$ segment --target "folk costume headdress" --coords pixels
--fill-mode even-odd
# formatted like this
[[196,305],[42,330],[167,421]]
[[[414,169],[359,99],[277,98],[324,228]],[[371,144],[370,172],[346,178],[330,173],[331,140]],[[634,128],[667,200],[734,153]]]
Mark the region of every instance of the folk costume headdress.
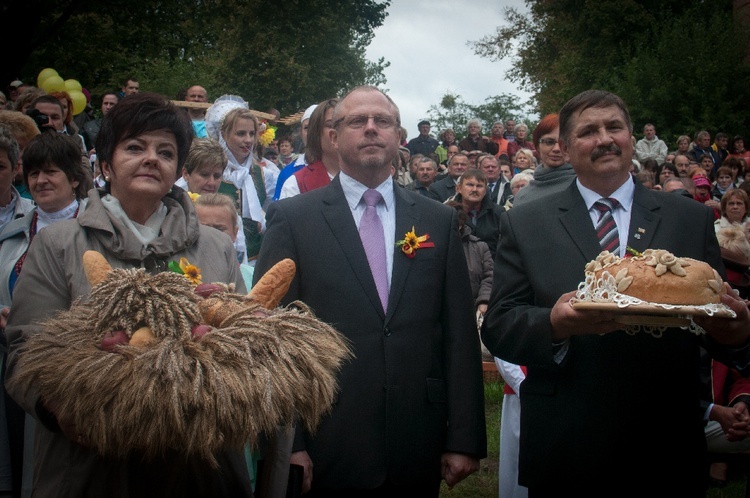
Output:
[[[234,95],[224,95],[216,99],[206,113],[206,129],[209,137],[219,141],[227,154],[228,162],[223,175],[224,180],[233,184],[242,191],[242,217],[251,219],[265,225],[265,217],[259,197],[253,181],[249,178],[254,156],[254,145],[248,157],[242,164],[234,156],[228,147],[225,139],[222,135],[221,130],[224,120],[230,111],[240,108],[249,109],[248,103],[241,97]],[[257,129],[256,134],[261,132]]]

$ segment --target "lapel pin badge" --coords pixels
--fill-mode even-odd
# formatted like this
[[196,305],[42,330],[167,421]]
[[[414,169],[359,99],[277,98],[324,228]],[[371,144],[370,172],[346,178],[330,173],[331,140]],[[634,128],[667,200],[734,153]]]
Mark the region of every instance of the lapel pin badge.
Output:
[[641,239],[641,235],[642,234],[638,233],[634,235],[634,238],[637,239]]
[[645,234],[645,229],[641,228],[638,228],[637,231],[642,234]]

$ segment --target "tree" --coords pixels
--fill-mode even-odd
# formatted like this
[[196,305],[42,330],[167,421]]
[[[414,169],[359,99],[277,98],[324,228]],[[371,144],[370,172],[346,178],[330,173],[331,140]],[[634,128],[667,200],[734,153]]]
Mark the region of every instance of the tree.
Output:
[[[372,38],[374,29],[382,24],[391,1],[359,0],[288,0],[275,4],[257,0],[163,0],[159,1],[30,0],[10,3],[0,9],[0,38],[9,48],[0,75],[7,82],[20,77],[24,82],[36,84],[36,75],[45,67],[55,68],[64,79],[75,78],[95,95],[118,88],[129,75],[137,76],[142,91],[153,90],[174,98],[179,90],[198,83],[207,88],[210,100],[226,93],[240,95],[259,111],[274,106],[285,115],[304,109],[311,103],[335,96],[358,84],[384,82],[383,69],[389,64],[382,59],[374,63],[365,60],[365,50]],[[17,42],[19,28],[24,42]]]
[[461,96],[448,92],[442,96],[440,104],[431,106],[428,111],[428,117],[434,128],[441,131],[450,128],[454,130],[459,141],[466,136],[466,124],[470,118],[479,118],[484,125],[483,133],[488,134],[493,123],[497,121],[504,121],[509,118],[513,118],[518,122],[522,121],[528,125],[530,130],[533,129],[534,122],[530,118],[525,105],[520,103],[517,95],[505,94],[486,98],[484,104],[472,105],[464,102]]
[[623,97],[629,106],[638,133],[646,121],[655,123],[661,137],[670,140],[681,134],[692,134],[699,128],[737,133],[747,130],[750,120],[744,103],[750,100],[747,32],[734,20],[731,0],[704,1],[700,0],[609,0],[596,2],[587,0],[528,0],[529,12],[524,14],[514,9],[505,9],[507,25],[499,27],[494,35],[487,36],[473,44],[476,53],[496,60],[512,57],[513,65],[507,76],[533,94],[540,114],[555,112],[573,95],[590,88],[609,90]]

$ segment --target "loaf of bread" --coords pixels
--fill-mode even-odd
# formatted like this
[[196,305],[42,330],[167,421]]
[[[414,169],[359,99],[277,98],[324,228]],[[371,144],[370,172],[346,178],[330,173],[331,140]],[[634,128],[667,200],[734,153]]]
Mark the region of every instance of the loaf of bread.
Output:
[[277,263],[267,271],[255,285],[250,290],[249,297],[257,302],[266,309],[273,310],[279,303],[288,291],[296,272],[296,266],[294,261],[288,258],[285,258]]
[[84,268],[84,271],[88,281],[92,287],[98,284],[104,280],[112,269],[110,264],[107,261],[102,254],[97,251],[88,250],[84,252],[82,259]]
[[698,306],[719,303],[723,287],[723,282],[719,274],[707,263],[689,258],[678,258],[668,251],[664,250],[649,249],[640,254],[632,257],[620,258],[608,252],[603,252],[586,266],[586,274],[595,276],[595,282],[601,283],[606,272],[615,279],[617,293],[628,295],[650,303],[691,306]]

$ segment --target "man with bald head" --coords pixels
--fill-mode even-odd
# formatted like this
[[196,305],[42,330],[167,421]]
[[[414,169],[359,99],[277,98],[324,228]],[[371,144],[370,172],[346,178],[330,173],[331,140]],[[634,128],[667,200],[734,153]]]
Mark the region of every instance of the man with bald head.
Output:
[[[205,122],[206,107],[189,107],[188,110],[196,137],[203,138],[207,137]],[[193,85],[187,89],[185,100],[189,102],[204,103],[208,103],[207,92],[201,85]]]
[[[355,357],[343,365],[338,377],[338,398],[330,413],[323,418],[314,435],[297,428],[291,461],[304,467],[303,492],[310,490],[305,498],[366,496],[372,497],[413,496],[438,498],[441,478],[451,487],[479,468],[479,461],[486,453],[481,357],[467,268],[459,235],[456,210],[397,185],[392,177],[392,162],[399,150],[400,120],[398,106],[385,94],[373,86],[356,87],[335,106],[330,138],[340,158],[340,172],[329,185],[271,204],[267,216],[267,229],[254,274],[257,280],[277,262],[290,257],[298,269],[282,304],[301,300],[313,309],[319,319],[334,325],[350,342]],[[417,246],[411,233],[424,238]]]
[[467,154],[462,153],[458,153],[449,159],[447,169],[447,175],[441,179],[432,184],[431,190],[436,193],[440,201],[443,202],[449,198],[456,194],[456,185],[460,177],[466,170],[470,168],[470,160]]

